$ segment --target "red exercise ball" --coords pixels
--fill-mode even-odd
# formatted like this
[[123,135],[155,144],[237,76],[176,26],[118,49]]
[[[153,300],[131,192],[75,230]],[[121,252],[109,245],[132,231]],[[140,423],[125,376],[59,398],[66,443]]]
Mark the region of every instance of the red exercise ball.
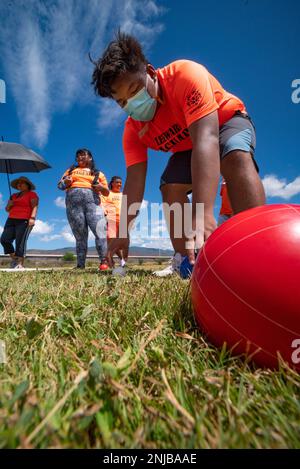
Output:
[[300,371],[300,205],[279,204],[261,206],[238,214],[224,223],[210,236],[198,256],[194,268],[191,283],[192,301],[197,322],[207,335],[209,340],[217,346],[222,346],[224,341],[234,354],[246,354],[260,366],[278,368],[278,354],[294,368]]

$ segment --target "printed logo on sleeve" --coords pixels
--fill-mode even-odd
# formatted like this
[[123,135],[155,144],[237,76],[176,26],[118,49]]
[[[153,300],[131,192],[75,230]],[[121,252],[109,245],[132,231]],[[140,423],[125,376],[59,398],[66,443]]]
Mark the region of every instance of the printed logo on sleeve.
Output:
[[189,109],[189,114],[191,115],[194,113],[201,107],[202,103],[202,97],[200,92],[198,89],[194,89],[192,92],[187,95],[186,102]]
[[201,99],[201,94],[199,90],[195,89],[188,94],[186,99],[187,101],[187,105],[188,107],[192,107],[196,106],[200,103]]

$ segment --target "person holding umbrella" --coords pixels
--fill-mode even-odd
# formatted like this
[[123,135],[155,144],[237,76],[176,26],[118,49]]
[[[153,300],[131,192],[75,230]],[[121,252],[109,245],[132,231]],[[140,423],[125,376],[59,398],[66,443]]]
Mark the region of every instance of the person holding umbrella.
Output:
[[[32,229],[35,223],[39,199],[36,193],[34,184],[25,176],[21,176],[11,182],[11,187],[17,190],[17,193],[12,194],[5,208],[9,215],[4,227],[1,237],[1,243],[4,249],[4,254],[9,254],[12,260],[11,267],[15,269],[24,269],[23,265],[25,257],[27,240]],[[15,240],[15,249],[13,243]]]

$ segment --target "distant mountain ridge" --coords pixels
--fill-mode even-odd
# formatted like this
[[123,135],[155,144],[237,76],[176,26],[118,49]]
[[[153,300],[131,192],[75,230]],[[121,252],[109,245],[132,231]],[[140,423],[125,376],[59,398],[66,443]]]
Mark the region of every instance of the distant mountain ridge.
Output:
[[[129,251],[129,255],[134,255],[138,256],[139,255],[144,256],[142,255],[157,256],[161,255],[168,256],[172,256],[174,251],[167,249],[162,249],[150,248],[135,246],[131,246]],[[70,252],[75,253],[75,246],[66,247],[62,248],[49,250],[37,249],[31,249],[27,250],[27,254],[53,254],[62,255],[66,253],[66,252]],[[97,254],[96,250],[93,246],[88,249],[88,254]]]

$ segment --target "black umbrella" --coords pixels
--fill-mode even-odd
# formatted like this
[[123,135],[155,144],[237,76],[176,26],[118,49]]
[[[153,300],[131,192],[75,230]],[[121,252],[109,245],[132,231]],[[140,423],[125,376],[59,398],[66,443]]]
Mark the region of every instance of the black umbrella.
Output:
[[33,151],[26,147],[20,144],[5,142],[3,140],[0,144],[0,172],[7,174],[9,189],[11,195],[10,183],[9,178],[9,174],[18,173],[35,172],[39,172],[45,169],[51,168],[51,166],[39,155]]

